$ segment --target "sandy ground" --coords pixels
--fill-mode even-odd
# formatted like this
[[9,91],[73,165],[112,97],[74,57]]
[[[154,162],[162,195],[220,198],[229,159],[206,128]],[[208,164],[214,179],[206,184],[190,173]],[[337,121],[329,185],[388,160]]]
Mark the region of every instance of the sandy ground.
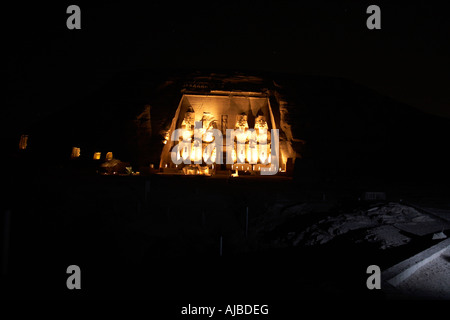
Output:
[[430,299],[443,299],[450,300],[450,247],[440,255],[440,256],[421,268],[399,285],[398,288],[408,294],[415,296],[419,296]]

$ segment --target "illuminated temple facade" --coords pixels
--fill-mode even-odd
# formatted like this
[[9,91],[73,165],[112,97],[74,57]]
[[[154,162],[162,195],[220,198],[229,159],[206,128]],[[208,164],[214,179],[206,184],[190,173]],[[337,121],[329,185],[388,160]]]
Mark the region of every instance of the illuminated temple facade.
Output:
[[[228,172],[236,174],[259,174],[266,168],[274,168],[274,162],[278,165],[276,170],[281,173],[286,171],[286,165],[289,155],[283,154],[279,148],[272,148],[271,129],[278,129],[268,95],[260,92],[224,91],[217,90],[203,94],[187,93],[183,94],[169,129],[166,133],[160,163],[161,171],[167,173],[194,175],[213,175],[220,172]],[[215,138],[209,129],[217,129],[222,140],[222,164],[218,161]],[[176,129],[183,129],[182,133],[172,141],[173,134]],[[201,134],[201,144],[198,139],[194,139],[194,132],[196,128]],[[227,136],[227,129],[234,129],[236,133],[235,137]],[[180,160],[179,163],[174,163],[173,158]],[[189,164],[184,163],[189,156]]]

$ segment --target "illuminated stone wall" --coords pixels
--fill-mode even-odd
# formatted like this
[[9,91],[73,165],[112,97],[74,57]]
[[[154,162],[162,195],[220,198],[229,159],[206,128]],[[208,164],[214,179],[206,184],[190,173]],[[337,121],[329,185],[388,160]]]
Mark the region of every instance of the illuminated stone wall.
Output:
[[[213,95],[183,95],[181,103],[179,116],[177,120],[176,128],[180,128],[186,112],[191,106],[195,113],[195,121],[201,121],[204,113],[206,112],[211,114],[214,120],[216,120],[219,125],[218,129],[222,129],[222,115],[227,115],[227,129],[234,129],[235,127],[237,116],[243,113],[247,114],[247,120],[250,128],[254,128],[255,120],[258,112],[262,112],[266,119],[270,120],[270,114],[268,100],[266,97],[257,97],[239,96],[233,95],[229,96]],[[272,129],[272,123],[269,124],[269,129]]]

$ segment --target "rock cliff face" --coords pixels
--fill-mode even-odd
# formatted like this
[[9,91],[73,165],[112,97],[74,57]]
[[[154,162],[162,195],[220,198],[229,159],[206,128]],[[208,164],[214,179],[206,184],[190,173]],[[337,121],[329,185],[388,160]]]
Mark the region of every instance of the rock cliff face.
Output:
[[[282,155],[288,155],[288,158],[293,159],[301,159],[304,150],[303,148],[305,141],[299,136],[294,136],[292,129],[293,124],[293,119],[290,115],[290,110],[295,108],[295,105],[289,103],[289,97],[282,93],[282,88],[274,82],[275,88],[273,91],[274,99],[276,99],[277,104],[279,109],[280,125],[280,129],[282,133],[280,139],[280,147]],[[286,159],[287,166],[287,170],[293,170],[293,168],[288,168],[295,164],[295,162],[291,163],[290,160]]]

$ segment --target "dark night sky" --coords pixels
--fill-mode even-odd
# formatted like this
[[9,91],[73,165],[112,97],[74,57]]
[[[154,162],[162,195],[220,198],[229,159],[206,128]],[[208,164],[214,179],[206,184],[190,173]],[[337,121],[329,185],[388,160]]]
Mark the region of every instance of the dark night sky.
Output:
[[[81,2],[50,4],[35,3],[31,6],[23,4],[2,8],[3,50],[7,52],[6,69],[8,87],[6,110],[13,117],[19,107],[46,104],[53,107],[64,104],[60,100],[80,97],[99,87],[115,72],[135,68],[194,68],[263,70],[337,76],[351,79],[428,112],[450,117],[450,20],[448,12],[440,5],[428,2],[393,4],[382,1],[315,2],[307,5],[296,2],[270,4],[259,2],[249,4],[213,1],[207,5],[173,2],[163,5],[152,2],[145,6],[124,2],[120,4],[85,4]],[[366,7],[374,3],[381,7],[382,30],[369,31],[366,27]],[[82,14],[82,30],[68,30],[66,26],[66,7],[71,4],[79,4]],[[41,108],[33,112],[44,113],[49,111]]]

